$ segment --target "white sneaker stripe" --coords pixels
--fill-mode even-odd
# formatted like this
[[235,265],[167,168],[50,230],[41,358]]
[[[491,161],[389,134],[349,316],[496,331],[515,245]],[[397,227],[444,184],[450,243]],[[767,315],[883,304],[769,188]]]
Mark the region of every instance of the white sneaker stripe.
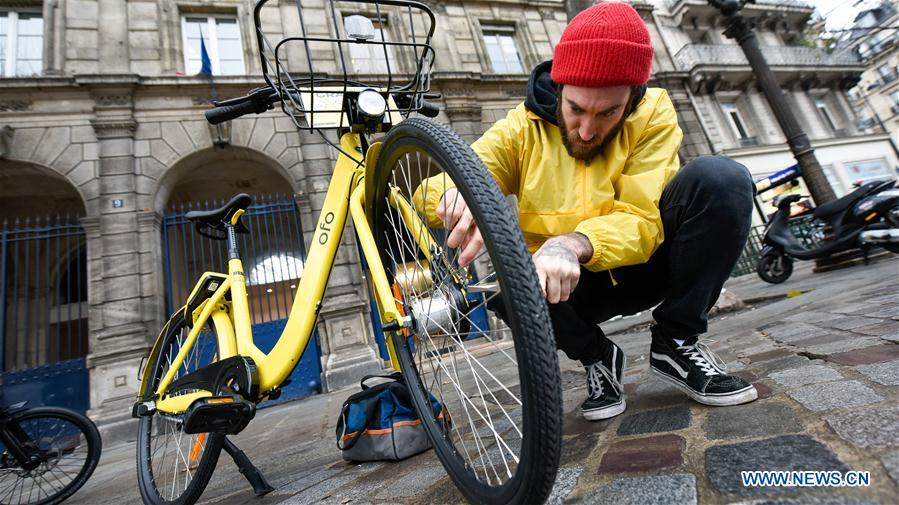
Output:
[[678,373],[682,378],[686,380],[689,372],[682,367],[675,361],[667,355],[655,353],[651,353],[651,357],[658,360],[663,361],[671,365]]

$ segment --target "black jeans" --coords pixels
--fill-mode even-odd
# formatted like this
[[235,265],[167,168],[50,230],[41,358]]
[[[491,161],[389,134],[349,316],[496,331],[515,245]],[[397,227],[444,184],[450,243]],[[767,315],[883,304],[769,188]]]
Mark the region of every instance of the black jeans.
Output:
[[579,282],[567,301],[549,305],[557,346],[571,358],[589,364],[598,360],[607,346],[607,340],[598,324],[618,315],[628,315],[659,305],[652,313],[656,323],[652,328],[653,338],[684,339],[707,331],[708,312],[714,304],[742,251],[750,230],[754,185],[745,166],[725,157],[707,156],[688,162],[667,185],[661,196],[660,209],[664,227],[664,242],[646,263],[613,269],[612,274],[617,284],[613,285],[608,271],[592,272],[582,268]]

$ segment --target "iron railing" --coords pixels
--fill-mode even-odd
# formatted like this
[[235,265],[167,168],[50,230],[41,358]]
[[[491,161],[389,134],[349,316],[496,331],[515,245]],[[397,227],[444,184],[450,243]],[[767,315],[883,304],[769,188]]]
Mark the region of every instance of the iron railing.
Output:
[[0,225],[0,404],[9,404],[27,400],[33,405],[63,406],[84,413],[89,407],[88,380],[86,361],[88,350],[88,283],[85,233],[76,216],[56,216],[3,221]]
[[[799,0],[755,0],[754,3],[757,6],[761,5],[764,6],[784,8],[800,9],[812,11],[815,7],[807,2]],[[708,6],[707,0],[666,0],[665,4],[670,12],[674,12],[680,4],[686,4],[698,6]]]
[[[863,66],[856,56],[851,54],[830,54],[822,49],[796,46],[763,46],[759,48],[769,65],[773,67],[793,66],[814,67],[824,69],[828,67],[857,67],[861,70]],[[675,59],[680,70],[691,71],[696,67],[709,65],[726,66],[750,66],[740,46],[732,45],[687,44],[680,49],[675,55]]]
[[[289,195],[264,195],[254,198],[255,202],[241,219],[249,230],[248,234],[238,234],[240,253],[246,274],[253,324],[286,318],[290,310],[305,258],[303,236],[296,204]],[[227,201],[192,202],[175,206],[163,217],[166,296],[167,313],[171,313],[184,302],[200,276],[206,271],[226,273],[228,260],[227,243],[203,237],[196,233],[193,224],[184,217],[190,210],[208,210],[220,207]]]
[[69,216],[26,218],[0,224],[0,344],[0,372],[11,372],[67,360],[83,358],[88,351],[87,306],[87,261],[85,247],[85,232],[76,218]]
[[[762,249],[766,225],[758,225],[752,227],[744,249],[731,275],[735,277],[756,272],[756,267]],[[823,223],[815,219],[809,214],[790,218],[789,224],[792,232],[800,243],[809,248],[819,246],[819,238]]]

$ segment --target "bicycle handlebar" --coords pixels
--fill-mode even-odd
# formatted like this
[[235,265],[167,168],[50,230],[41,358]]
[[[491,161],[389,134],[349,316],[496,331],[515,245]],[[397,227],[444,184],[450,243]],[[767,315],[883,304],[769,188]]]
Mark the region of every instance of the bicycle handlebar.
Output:
[[[252,113],[259,114],[272,109],[275,103],[281,101],[280,95],[273,89],[266,87],[254,89],[246,96],[215,102],[215,107],[205,112],[205,116],[208,122],[214,125]],[[419,113],[432,119],[438,115],[440,109],[437,103],[421,99]]]
[[266,111],[272,109],[275,103],[281,100],[280,96],[275,91],[270,88],[258,88],[251,91],[248,95],[215,103],[216,107],[205,112],[205,116],[208,122],[212,124],[217,124],[240,117],[247,114],[254,113],[258,114]]
[[427,117],[432,118],[436,117],[439,113],[439,104],[425,100],[420,100],[421,107],[419,113]]

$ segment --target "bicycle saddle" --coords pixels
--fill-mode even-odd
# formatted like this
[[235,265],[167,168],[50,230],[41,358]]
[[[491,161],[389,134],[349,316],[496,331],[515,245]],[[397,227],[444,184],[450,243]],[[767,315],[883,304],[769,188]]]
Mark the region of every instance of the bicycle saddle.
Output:
[[234,197],[220,208],[206,211],[191,211],[185,214],[185,218],[199,224],[201,223],[217,230],[223,230],[225,224],[229,224],[236,210],[246,210],[252,203],[252,197],[245,193],[240,193]]

